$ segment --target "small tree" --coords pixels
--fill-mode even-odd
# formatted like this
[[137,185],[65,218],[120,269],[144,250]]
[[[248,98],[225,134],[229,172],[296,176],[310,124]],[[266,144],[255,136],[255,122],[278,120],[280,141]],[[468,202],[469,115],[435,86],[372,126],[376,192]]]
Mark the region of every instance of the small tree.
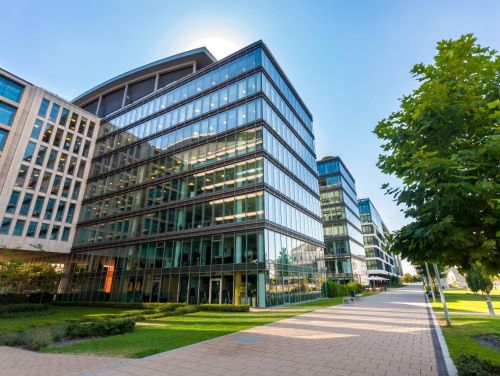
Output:
[[471,290],[475,294],[480,291],[485,294],[488,306],[490,313],[493,317],[495,315],[494,311],[489,294],[493,288],[493,283],[491,278],[486,272],[483,266],[475,262],[469,269],[466,275],[466,281],[468,285]]
[[466,281],[471,291],[475,294],[480,291],[488,295],[493,288],[493,283],[491,278],[485,273],[484,269],[481,265],[476,263],[471,266],[466,276]]
[[405,273],[403,277],[404,284],[405,283],[412,283],[414,279],[413,280],[413,276],[409,273]]

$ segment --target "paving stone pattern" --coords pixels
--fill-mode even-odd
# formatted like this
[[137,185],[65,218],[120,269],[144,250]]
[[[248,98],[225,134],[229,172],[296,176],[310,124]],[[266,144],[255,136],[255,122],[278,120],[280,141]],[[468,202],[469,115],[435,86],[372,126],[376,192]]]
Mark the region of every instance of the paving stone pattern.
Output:
[[432,338],[432,324],[427,311],[421,286],[411,286],[368,297],[351,305],[338,305],[200,343],[137,360],[128,360],[90,356],[38,354],[7,348],[0,348],[0,375],[44,375],[131,376],[181,375],[198,376],[217,375],[226,376],[247,375],[270,376],[323,376],[330,375],[353,376],[386,375],[438,375],[435,351]]

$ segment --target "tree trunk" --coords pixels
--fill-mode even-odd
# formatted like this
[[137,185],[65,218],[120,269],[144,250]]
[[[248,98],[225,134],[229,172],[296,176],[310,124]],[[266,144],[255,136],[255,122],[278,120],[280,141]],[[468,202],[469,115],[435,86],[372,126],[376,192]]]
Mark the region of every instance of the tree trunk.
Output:
[[495,313],[493,305],[491,301],[490,295],[488,294],[486,294],[486,300],[489,311],[490,316],[495,316]]

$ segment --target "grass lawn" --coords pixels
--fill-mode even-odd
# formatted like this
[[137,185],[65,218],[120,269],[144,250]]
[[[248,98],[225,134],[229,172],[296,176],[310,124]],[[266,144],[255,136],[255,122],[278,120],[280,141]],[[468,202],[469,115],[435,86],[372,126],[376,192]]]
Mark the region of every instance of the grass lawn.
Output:
[[86,307],[64,306],[53,306],[48,309],[54,314],[38,316],[27,316],[16,318],[12,318],[0,319],[0,334],[10,331],[14,331],[24,329],[28,327],[55,324],[72,319],[92,318],[103,317],[112,317],[120,313],[134,311],[130,309],[104,308],[98,307]]
[[[486,300],[481,294],[473,294],[470,290],[458,289],[445,289],[445,294],[448,310],[451,312],[488,312]],[[500,290],[494,290],[490,294],[494,308],[498,315],[500,312]],[[437,311],[443,311],[442,306],[438,293],[435,303],[431,303],[434,310]]]
[[488,360],[500,364],[500,351],[481,345],[472,337],[483,334],[495,334],[500,336],[500,318],[496,317],[480,316],[452,316],[452,326],[447,328],[444,319],[440,317],[439,319],[451,356],[455,362],[460,355],[470,355],[474,354],[480,358]]
[[[332,298],[324,298],[312,301],[307,301],[303,303],[294,304],[278,307],[281,309],[285,309],[290,310],[296,308],[306,308],[315,309],[324,308],[344,303],[343,302],[343,297],[334,297]],[[364,292],[363,295],[365,297],[372,295],[377,294],[376,292]]]
[[134,332],[115,336],[91,340],[62,347],[51,347],[46,349],[47,352],[68,353],[89,353],[101,355],[120,356],[132,358],[139,358],[206,340],[260,325],[280,320],[300,314],[301,312],[274,312],[267,312],[229,313],[215,312],[200,312],[178,316],[167,317],[138,323]]

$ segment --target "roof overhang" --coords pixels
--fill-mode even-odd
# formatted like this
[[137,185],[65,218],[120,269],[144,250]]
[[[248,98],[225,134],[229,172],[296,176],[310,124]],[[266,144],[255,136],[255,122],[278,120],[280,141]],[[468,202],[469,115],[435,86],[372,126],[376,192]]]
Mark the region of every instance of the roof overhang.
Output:
[[133,81],[138,78],[146,76],[155,72],[167,71],[171,67],[177,67],[192,61],[196,61],[198,69],[202,68],[217,61],[217,60],[206,47],[199,48],[184,52],[162,59],[156,61],[128,71],[102,83],[87,91],[72,100],[72,103],[81,106],[86,104],[91,100],[107,92],[128,82]]

